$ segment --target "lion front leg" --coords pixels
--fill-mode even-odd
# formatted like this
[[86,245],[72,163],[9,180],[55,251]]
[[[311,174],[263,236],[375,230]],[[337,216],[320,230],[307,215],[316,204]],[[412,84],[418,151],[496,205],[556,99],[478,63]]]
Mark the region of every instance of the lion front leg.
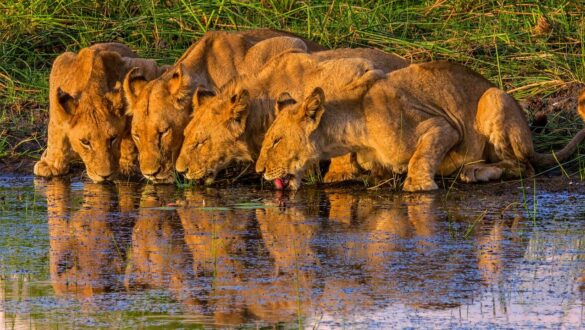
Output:
[[356,163],[356,157],[352,154],[348,154],[343,156],[337,157],[331,159],[331,163],[327,172],[324,178],[324,182],[328,183],[345,181],[355,179],[359,173],[359,168]]
[[120,156],[119,165],[121,173],[128,176],[136,173],[138,168],[137,163],[137,150],[135,145],[133,141],[130,136],[122,138],[120,145]]
[[67,136],[61,128],[49,123],[47,147],[43,153],[40,160],[35,163],[33,171],[35,175],[45,177],[50,177],[63,175],[68,173],[72,150]]
[[417,132],[424,132],[419,138],[415,151],[408,163],[407,177],[403,186],[404,190],[410,192],[435,190],[439,188],[433,179],[439,166],[448,152],[458,143],[459,137],[458,131],[454,128],[443,118],[437,117],[422,122],[416,129]]

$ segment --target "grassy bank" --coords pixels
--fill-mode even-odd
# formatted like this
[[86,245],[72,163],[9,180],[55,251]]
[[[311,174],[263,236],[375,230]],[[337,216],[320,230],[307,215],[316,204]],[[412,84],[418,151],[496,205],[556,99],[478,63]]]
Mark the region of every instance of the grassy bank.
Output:
[[211,4],[206,1],[175,0],[161,1],[139,1],[107,0],[100,3],[85,0],[37,1],[5,0],[0,6],[0,159],[38,155],[45,142],[46,135],[48,76],[52,59],[65,50],[75,51],[96,42],[115,41],[127,43],[141,55],[170,64],[194,41],[206,31],[212,29],[230,30],[263,27],[291,31],[331,47],[373,46],[395,53],[416,62],[437,59],[448,59],[469,65],[522,101],[531,120],[536,112],[547,112],[549,118],[548,129],[535,137],[538,147],[545,150],[563,143],[583,125],[574,114],[576,94],[585,78],[585,4],[579,1],[494,1],[441,0],[425,1],[354,1],[350,2],[328,1],[221,1]]

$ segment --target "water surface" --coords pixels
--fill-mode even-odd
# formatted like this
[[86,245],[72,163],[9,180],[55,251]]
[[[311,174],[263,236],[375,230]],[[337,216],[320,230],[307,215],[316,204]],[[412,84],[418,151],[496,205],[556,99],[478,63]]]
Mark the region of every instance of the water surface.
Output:
[[346,328],[431,328],[508,327],[583,328],[585,316],[585,183],[557,179],[534,182],[469,186],[447,192],[408,194],[383,190],[306,188],[293,195],[250,187],[210,189],[123,183],[105,185],[55,179],[47,181],[24,177],[0,177],[0,325],[7,329],[103,327],[127,328],[223,327]]

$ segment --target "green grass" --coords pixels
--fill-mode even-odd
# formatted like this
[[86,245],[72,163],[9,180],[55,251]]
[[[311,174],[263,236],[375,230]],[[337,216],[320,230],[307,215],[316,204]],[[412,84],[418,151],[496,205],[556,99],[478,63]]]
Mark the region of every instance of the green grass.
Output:
[[[143,1],[108,0],[100,2],[81,0],[42,1],[38,0],[5,0],[0,6],[0,138],[4,143],[0,148],[0,157],[38,154],[45,142],[46,136],[48,76],[52,60],[60,53],[67,50],[76,51],[95,42],[115,41],[127,43],[142,56],[156,59],[165,64],[173,63],[188,46],[208,30],[231,30],[263,27],[287,30],[309,38],[329,47],[351,47],[364,46],[377,47],[400,55],[415,62],[444,59],[461,62],[475,69],[522,101],[526,101],[527,114],[530,120],[535,112],[543,110],[553,111],[555,115],[550,116],[547,133],[536,136],[537,147],[543,151],[564,144],[582,125],[574,113],[575,89],[565,88],[585,80],[585,5],[578,1],[557,0],[533,1],[458,0],[406,1],[274,1],[193,1],[187,0]],[[559,92],[571,101],[557,106]]]

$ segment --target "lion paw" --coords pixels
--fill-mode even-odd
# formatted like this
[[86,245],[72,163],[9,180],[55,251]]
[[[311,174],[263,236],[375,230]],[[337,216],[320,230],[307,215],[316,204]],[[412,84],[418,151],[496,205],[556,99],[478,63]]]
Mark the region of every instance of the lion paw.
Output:
[[466,183],[481,182],[486,182],[499,179],[503,173],[503,169],[497,167],[491,166],[487,166],[477,167],[469,166],[462,169],[460,176],[460,180]]
[[46,161],[46,160],[42,159],[41,160],[37,162],[34,166],[34,167],[33,171],[36,176],[47,177],[58,176],[66,174],[68,171],[68,167],[57,167],[50,164]]
[[346,181],[356,179],[355,175],[351,172],[335,171],[328,171],[322,180],[326,183],[330,183]]
[[429,191],[433,190],[437,190],[438,188],[437,184],[432,179],[422,180],[416,180],[412,178],[408,177],[405,181],[403,186],[403,190],[408,192]]

